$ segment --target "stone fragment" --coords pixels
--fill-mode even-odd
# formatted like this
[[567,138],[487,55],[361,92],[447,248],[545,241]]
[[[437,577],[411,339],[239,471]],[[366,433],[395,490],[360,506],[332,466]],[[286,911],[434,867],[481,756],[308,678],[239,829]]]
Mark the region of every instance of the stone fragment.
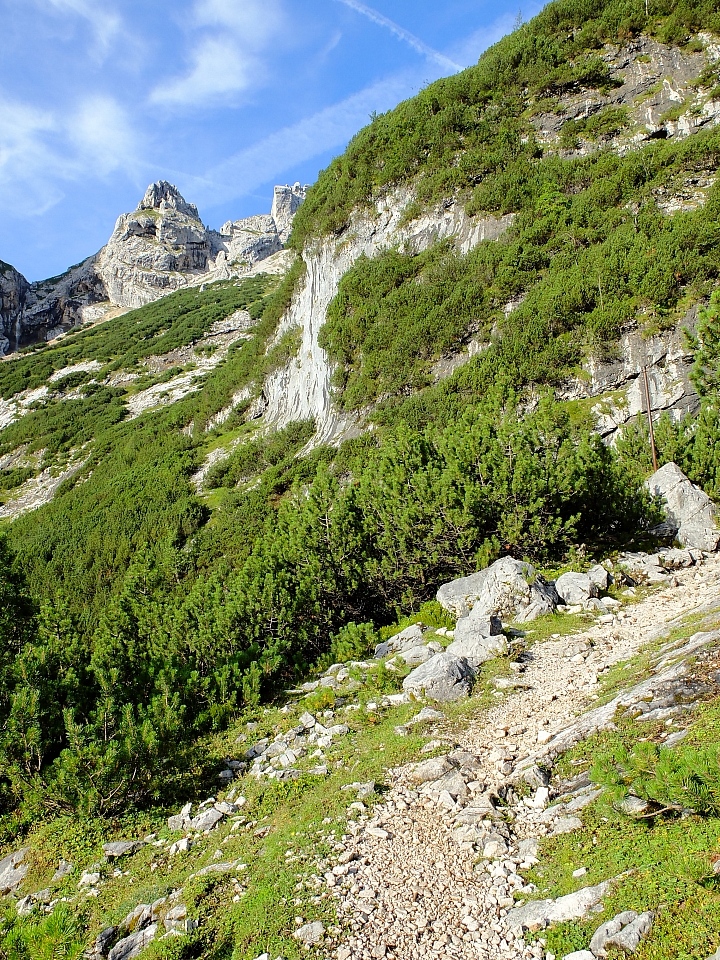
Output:
[[73,864],[63,859],[60,859],[58,867],[53,876],[51,882],[55,883],[60,881],[73,872],[74,868]]
[[224,814],[214,808],[204,810],[191,820],[189,825],[191,830],[202,832],[214,829],[223,818]]
[[635,920],[638,915],[636,911],[629,910],[619,914],[600,926],[595,932],[590,942],[590,950],[595,957],[602,958],[607,957],[607,941],[622,930],[625,926]]
[[313,946],[319,943],[323,938],[325,931],[324,925],[319,921],[306,924],[300,927],[294,934],[295,939],[300,941],[307,946]]
[[121,940],[113,947],[108,956],[108,960],[134,960],[154,939],[158,929],[158,924],[152,924],[144,929],[140,930]]
[[453,769],[453,765],[448,761],[447,757],[441,756],[419,762],[410,773],[410,780],[417,784],[438,780]]
[[608,938],[605,943],[606,947],[614,946],[630,954],[636,953],[641,941],[652,929],[654,918],[654,913],[648,911],[639,915],[619,932]]
[[443,719],[445,715],[441,712],[430,707],[423,707],[416,716],[412,718],[405,723],[406,727],[419,723],[420,723]]
[[435,656],[426,663],[414,669],[402,683],[405,691],[418,697],[424,696],[438,702],[450,702],[469,696],[475,673],[466,659],[456,657],[451,654],[443,653]]
[[507,916],[508,923],[516,935],[520,935],[524,929],[532,931],[542,929],[550,923],[558,923],[585,917],[591,909],[597,906],[610,889],[611,881],[605,881],[595,886],[585,888],[555,900],[536,900],[510,910]]
[[105,844],[102,847],[105,857],[109,860],[115,859],[130,855],[136,852],[146,845],[141,841],[118,841]]
[[399,653],[400,658],[409,666],[418,666],[428,661],[435,655],[435,651],[431,650],[429,646],[423,645],[419,645]]
[[587,950],[583,950],[579,951],[575,951],[571,953],[564,956],[562,960],[595,960],[594,954]]
[[467,659],[472,667],[477,668],[487,661],[506,653],[508,649],[506,640],[502,633],[502,623],[498,617],[481,615],[479,606],[475,606],[468,615],[458,620],[454,634],[454,639],[445,652]]
[[593,584],[594,583],[600,591],[606,591],[609,587],[612,580],[611,576],[607,569],[599,563],[587,571],[587,575]]

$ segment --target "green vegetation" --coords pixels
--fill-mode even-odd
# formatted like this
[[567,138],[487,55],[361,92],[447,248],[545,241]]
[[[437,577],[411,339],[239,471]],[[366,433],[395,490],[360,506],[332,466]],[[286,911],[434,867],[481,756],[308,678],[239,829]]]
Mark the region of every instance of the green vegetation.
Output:
[[[716,948],[720,927],[720,888],[713,868],[720,852],[720,820],[717,799],[718,759],[717,739],[720,709],[716,700],[701,707],[688,737],[671,750],[663,748],[658,735],[663,726],[648,724],[643,730],[644,742],[638,743],[637,725],[624,723],[617,732],[598,734],[573,749],[563,760],[563,769],[576,773],[586,765],[611,789],[583,813],[584,830],[543,842],[542,865],[532,872],[542,896],[559,896],[612,877],[619,878],[604,902],[604,911],[590,919],[560,924],[542,934],[548,948],[558,955],[587,948],[594,929],[622,910],[657,910],[653,932],[641,945],[636,955],[641,960],[661,960],[670,956],[687,960],[703,960]],[[618,767],[632,775],[633,792],[651,801],[655,816],[631,819],[614,805],[625,789],[618,790]],[[696,813],[679,816],[674,806],[693,806]],[[588,872],[579,880],[571,875],[582,865]]]
[[[354,410],[382,398],[376,418],[381,424],[404,419],[415,425],[430,418],[447,422],[484,394],[501,375],[519,389],[523,384],[556,383],[570,374],[589,354],[605,357],[622,330],[637,319],[648,334],[677,322],[686,303],[704,295],[716,280],[720,233],[716,224],[720,191],[715,187],[703,209],[667,218],[657,207],[652,191],[661,184],[670,185],[687,169],[717,170],[720,153],[720,133],[711,131],[681,143],[657,143],[622,158],[608,152],[569,161],[556,157],[508,168],[478,188],[473,204],[498,213],[519,212],[505,239],[484,242],[464,257],[443,244],[418,255],[393,250],[359,260],[343,279],[322,331],[323,344],[339,365],[335,383],[341,405]],[[432,381],[432,361],[447,353],[454,353],[472,334],[489,345],[451,379],[415,395]],[[523,299],[507,317],[503,305]]]
[[[614,451],[601,444],[582,405],[556,403],[551,388],[589,357],[611,357],[619,334],[635,323],[648,335],[668,327],[718,283],[720,186],[699,210],[666,217],[655,202],[656,191],[719,168],[720,132],[712,128],[679,143],[657,141],[634,155],[543,156],[528,124],[533,103],[612,83],[598,52],[603,42],[647,32],[678,44],[700,27],[720,30],[716,3],[653,0],[649,22],[643,4],[614,0],[560,0],[486,54],[477,67],[435,85],[365,128],[322,176],[295,220],[294,247],[345,228],[352,207],[412,179],[421,204],[457,195],[471,214],[515,215],[506,236],[463,255],[444,242],[421,253],[400,248],[359,260],[343,279],[320,336],[338,369],[334,385],[339,405],[349,412],[371,408],[374,430],[334,448],[315,445],[311,421],[267,433],[245,418],[267,375],[298,352],[298,331],[278,335],[279,322],[305,272],[300,256],[282,282],[264,276],[191,290],[21,354],[0,365],[0,396],[43,387],[30,411],[0,432],[0,456],[25,451],[43,468],[83,462],[47,505],[8,524],[0,541],[0,834],[7,844],[21,837],[89,864],[108,831],[163,832],[168,808],[217,787],[217,762],[234,751],[240,719],[258,721],[262,734],[297,717],[263,710],[289,687],[329,662],[366,657],[377,641],[413,621],[446,628],[453,623],[433,599],[439,584],[489,563],[502,552],[561,568],[580,557],[623,547],[661,519],[642,486],[652,462],[642,425],[627,429]],[[590,745],[605,782],[672,808],[692,795],[696,815],[630,821],[608,804],[591,809],[586,832],[548,841],[559,868],[551,893],[573,888],[572,868],[587,864],[591,882],[634,868],[605,906],[668,905],[658,920],[659,941],[678,923],[688,957],[700,957],[716,927],[717,891],[709,880],[707,852],[719,841],[715,756],[706,742],[668,756],[659,746],[634,747],[624,729]],[[360,712],[345,755],[337,751],[329,780],[246,785],[254,821],[271,829],[267,838],[245,829],[216,835],[254,868],[237,909],[228,880],[198,876],[185,887],[188,905],[204,924],[184,940],[153,944],[147,957],[247,958],[268,949],[294,959],[293,917],[308,899],[281,848],[326,843],[319,817],[345,815],[347,778],[382,780],[382,768],[412,757],[419,741],[392,733],[402,714]],[[713,496],[720,497],[720,302],[713,298],[691,343],[702,406],[699,417],[656,426],[660,461],[674,460]],[[54,924],[6,916],[0,947],[9,957],[76,956],[79,937],[171,891],[190,861],[151,868],[155,847],[138,853],[141,880],[129,896],[121,878],[88,904],[84,934],[61,910]],[[219,361],[184,399],[129,420],[129,397],[190,370],[184,346]],[[563,137],[603,138],[626,128],[627,114],[612,108],[566,126]],[[255,325],[222,356],[207,336],[214,322],[246,308]],[[453,355],[473,337],[485,347],[450,377],[435,383],[434,361]],[[558,615],[536,622],[528,633],[534,640],[579,628],[583,620]],[[403,673],[379,666],[359,698],[397,689]],[[549,933],[557,954],[587,943],[586,924]],[[36,471],[24,466],[0,471],[4,499]],[[495,699],[485,682],[504,667],[488,664],[468,710]],[[302,705],[333,710],[336,695],[323,687]],[[193,479],[212,452],[228,452],[211,468],[199,493]],[[52,864],[35,857],[32,882],[48,883]],[[49,380],[60,370],[90,359],[101,367]],[[214,855],[203,842],[192,856],[193,870]],[[687,835],[686,853],[661,858],[661,852]],[[167,354],[164,373],[152,374],[144,360]],[[691,932],[686,910],[700,918]]]
[[[603,43],[623,41],[642,33],[654,34],[663,43],[681,43],[700,29],[720,32],[720,17],[714,0],[653,0],[649,18],[643,4],[617,0],[558,0],[482,55],[478,65],[428,87],[417,96],[375,119],[354,137],[344,154],[323,171],[295,219],[291,243],[299,250],[308,239],[344,230],[353,207],[370,202],[373,196],[412,179],[420,202],[439,200],[458,193],[472,197],[471,209],[482,210],[488,186],[513,176],[540,156],[529,125],[522,122],[523,107],[535,98],[555,93],[607,87],[610,81],[606,66],[597,54]],[[507,195],[512,210],[514,195]]]

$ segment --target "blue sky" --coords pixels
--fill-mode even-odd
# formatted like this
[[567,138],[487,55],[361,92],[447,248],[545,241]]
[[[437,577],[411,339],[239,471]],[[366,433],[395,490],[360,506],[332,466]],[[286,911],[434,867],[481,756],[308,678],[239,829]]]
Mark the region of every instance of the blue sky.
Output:
[[[517,0],[378,0],[371,6],[357,0],[7,0],[0,0],[0,254],[32,280],[53,276],[99,249],[109,237],[118,214],[135,208],[148,183],[160,178],[174,181],[210,226],[256,213],[269,212],[274,183],[311,182],[375,111],[384,112],[432,81],[475,62],[486,47],[512,28],[520,5]],[[542,4],[522,4],[522,15],[528,19]]]

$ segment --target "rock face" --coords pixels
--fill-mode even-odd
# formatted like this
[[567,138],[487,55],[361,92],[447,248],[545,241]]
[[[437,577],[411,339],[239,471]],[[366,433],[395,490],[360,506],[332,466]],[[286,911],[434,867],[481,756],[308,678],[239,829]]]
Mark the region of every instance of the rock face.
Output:
[[183,287],[249,273],[261,262],[281,252],[288,238],[295,213],[305,197],[305,189],[299,185],[276,187],[271,214],[226,222],[218,233],[203,225],[196,206],[186,201],[176,187],[164,180],[151,184],[134,212],[120,215],[106,247],[59,277],[31,284],[11,266],[0,262],[0,356],[29,343],[51,339],[82,323],[99,319],[114,307],[136,308]]
[[663,499],[667,519],[656,531],[659,535],[675,536],[685,547],[711,551],[716,550],[720,541],[720,533],[716,526],[716,509],[709,497],[689,480],[676,464],[668,463],[655,473],[646,483],[650,493]]
[[627,333],[619,341],[615,359],[607,360],[591,358],[583,365],[583,375],[567,382],[558,394],[560,399],[582,399],[599,398],[593,409],[599,434],[608,442],[613,442],[621,428],[646,413],[647,408],[642,371],[647,366],[651,411],[656,419],[665,411],[676,421],[686,414],[695,414],[699,408],[699,398],[689,378],[693,358],[686,344],[683,332],[685,328],[693,330],[697,322],[698,306],[693,306],[672,331],[646,339],[638,332]]
[[331,366],[318,341],[319,332],[326,319],[327,308],[337,293],[341,278],[363,254],[372,257],[381,247],[406,246],[419,252],[440,240],[453,237],[459,250],[467,252],[483,240],[499,239],[512,222],[512,215],[472,219],[466,214],[461,204],[453,202],[428,211],[409,223],[403,223],[404,211],[413,198],[410,190],[400,189],[379,200],[372,210],[355,210],[348,227],[341,237],[324,238],[302,252],[307,268],[304,283],[299,286],[276,334],[277,341],[289,330],[300,330],[302,338],[298,356],[269,376],[263,388],[268,407],[264,414],[266,422],[280,428],[300,419],[314,419],[316,426],[315,443],[328,442],[350,435],[357,429],[357,418],[341,411],[333,404],[331,394]]
[[293,186],[276,186],[274,190],[274,196],[271,214],[280,243],[285,244],[289,238],[295,213],[304,200],[309,186],[302,187],[297,181]]
[[445,609],[462,619],[471,609],[477,618],[499,617],[504,621],[524,622],[553,611],[560,600],[554,586],[537,574],[533,565],[505,556],[487,568],[471,576],[453,581],[440,587],[437,593],[437,600]]
[[16,319],[22,314],[28,293],[30,289],[30,285],[21,274],[10,265],[0,261],[0,329],[2,336],[0,343],[0,355],[4,355],[9,351],[12,339],[16,339],[15,330]]

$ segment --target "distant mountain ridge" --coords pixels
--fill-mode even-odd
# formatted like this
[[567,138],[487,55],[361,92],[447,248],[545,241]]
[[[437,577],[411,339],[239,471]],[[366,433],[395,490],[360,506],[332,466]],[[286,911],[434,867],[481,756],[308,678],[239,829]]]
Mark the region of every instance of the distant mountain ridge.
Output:
[[175,186],[163,180],[151,184],[135,211],[121,215],[106,246],[60,276],[30,284],[13,266],[0,261],[0,355],[5,355],[25,345],[54,338],[75,326],[107,316],[115,308],[140,307],[180,288],[254,272],[255,265],[272,257],[277,258],[263,267],[269,273],[285,272],[288,256],[283,254],[295,213],[304,200],[307,188],[300,184],[275,186],[271,213],[227,222],[216,232],[203,224],[195,204],[187,202]]

